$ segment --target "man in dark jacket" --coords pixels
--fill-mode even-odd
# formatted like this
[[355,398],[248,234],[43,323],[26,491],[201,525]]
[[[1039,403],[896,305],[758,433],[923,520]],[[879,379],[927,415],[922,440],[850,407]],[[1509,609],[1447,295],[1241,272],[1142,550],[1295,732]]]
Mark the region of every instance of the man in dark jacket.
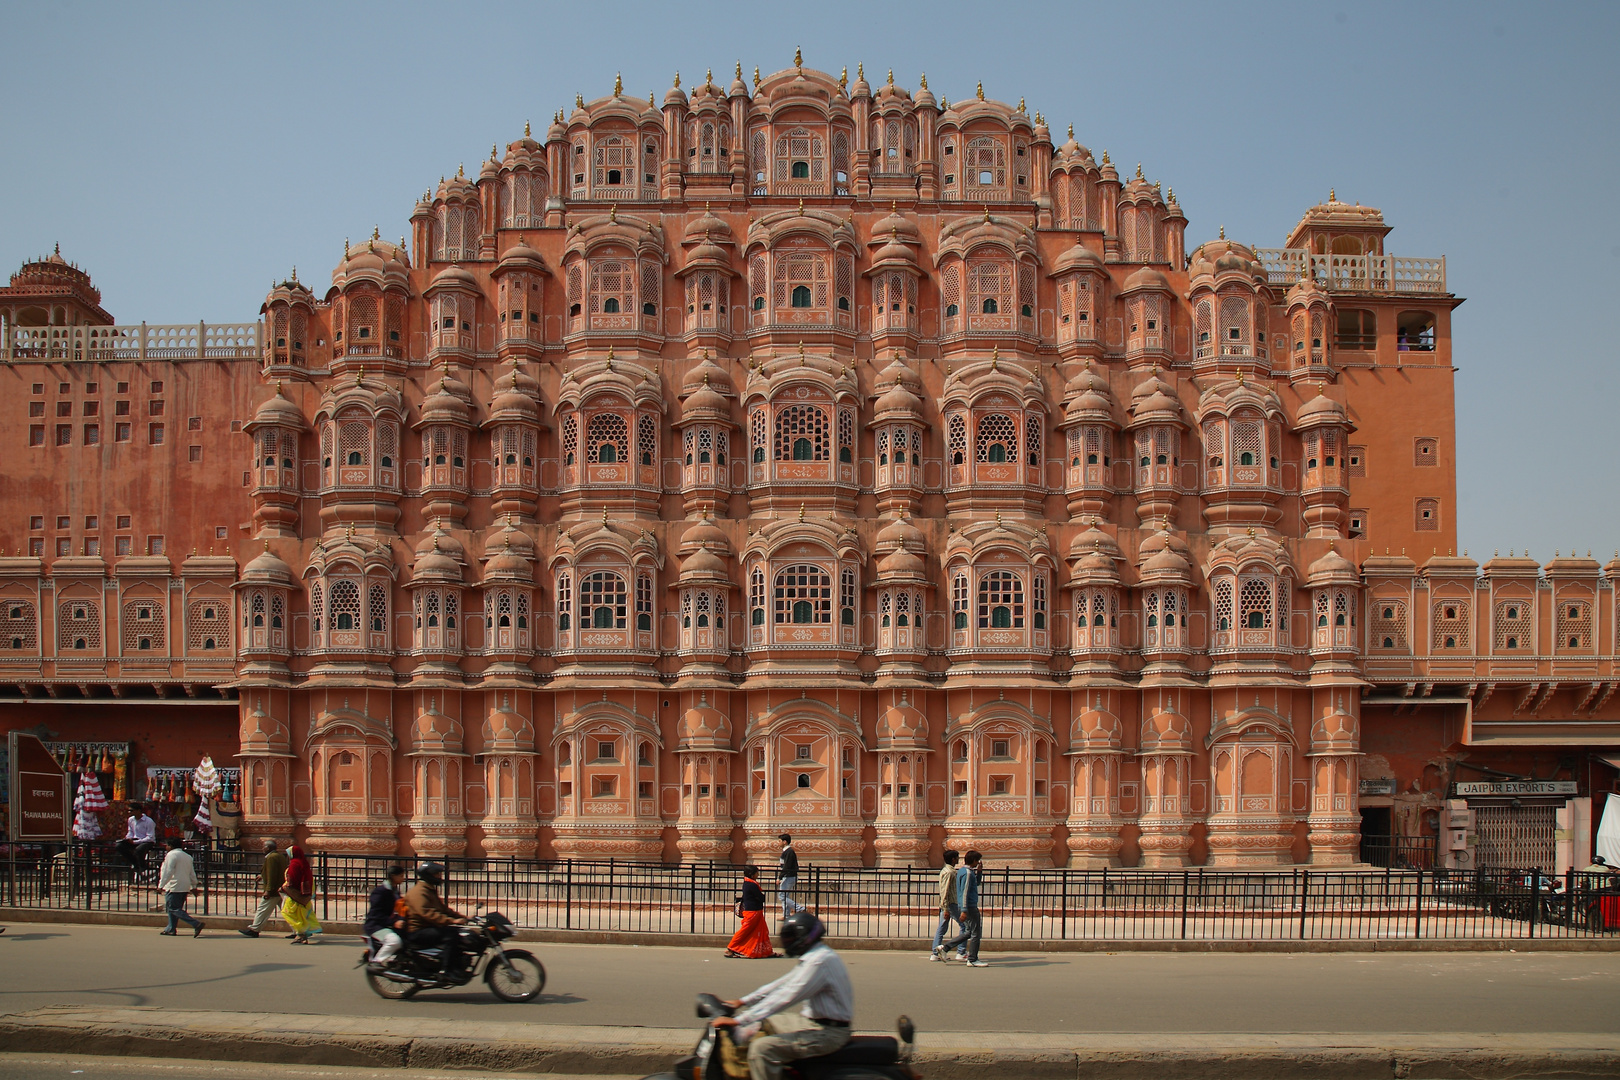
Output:
[[396,914],[396,905],[399,898],[398,890],[406,875],[405,867],[394,865],[389,868],[386,882],[375,887],[370,894],[367,913],[362,930],[373,946],[369,964],[372,970],[381,971],[404,943],[398,931],[404,922]]
[[799,867],[797,854],[792,845],[791,834],[784,833],[779,836],[782,846],[779,858],[778,890],[782,905],[783,918],[807,909],[795,900],[792,895],[798,884]]
[[258,937],[268,919],[281,909],[281,890],[283,886],[289,861],[287,856],[278,850],[275,839],[267,839],[265,843],[266,853],[261,872],[263,890],[254,916],[248,927],[240,929],[240,933],[248,937]]
[[467,923],[466,918],[446,904],[440,894],[445,869],[442,863],[430,862],[418,868],[416,884],[406,893],[407,916],[406,939],[413,949],[424,949],[443,944],[444,950],[444,967],[446,971],[456,971],[461,953],[459,935],[453,928]]

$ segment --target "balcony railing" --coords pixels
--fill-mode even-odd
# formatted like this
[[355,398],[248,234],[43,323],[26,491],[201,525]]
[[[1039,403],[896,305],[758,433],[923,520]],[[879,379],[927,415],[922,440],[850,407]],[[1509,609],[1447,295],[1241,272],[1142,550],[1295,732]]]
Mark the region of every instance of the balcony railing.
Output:
[[1255,251],[1268,273],[1271,284],[1291,285],[1301,279],[1308,258],[1315,281],[1331,291],[1384,292],[1415,294],[1443,294],[1447,292],[1445,258],[1413,258],[1390,255],[1313,255],[1302,249],[1260,249]]
[[0,339],[0,362],[38,360],[75,362],[225,359],[258,359],[263,345],[263,323],[229,324],[199,324],[106,326],[102,325],[7,327]]

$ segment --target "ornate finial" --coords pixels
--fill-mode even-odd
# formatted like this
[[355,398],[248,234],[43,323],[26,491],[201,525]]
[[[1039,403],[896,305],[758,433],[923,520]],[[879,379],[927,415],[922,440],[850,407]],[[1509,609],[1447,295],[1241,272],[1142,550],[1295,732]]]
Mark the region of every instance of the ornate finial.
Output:
[[1021,97],[1016,111],[1021,114],[1026,112],[1025,98]]
[[576,92],[576,107],[581,109],[584,107],[584,103],[582,93]]
[[864,62],[858,62],[857,69],[857,79],[863,81],[864,81]]
[[804,343],[801,339],[798,343],[798,357],[799,355],[801,365],[805,365],[806,361]]
[[949,111],[950,105],[948,97],[941,97],[941,111]]
[[616,223],[616,204],[612,204],[610,207],[610,223]]
[[1068,126],[1067,134],[1069,139],[1073,139],[1074,135],[1074,130],[1073,125],[1071,122]]
[[992,220],[989,206],[987,204],[984,209],[983,223],[991,223]]
[[498,160],[498,144],[492,142],[491,157],[492,161]]
[[927,90],[928,88],[926,72],[920,74],[920,89]]
[[1330,188],[1329,202],[1336,202],[1336,192],[1334,188]]
[[804,201],[802,197],[798,200],[798,212],[801,216],[804,212]]
[[526,138],[531,136],[532,134],[530,122],[525,120],[524,135]]
[[617,97],[622,95],[622,76],[620,73],[616,73],[614,88],[614,96]]
[[1174,204],[1176,201],[1173,186],[1167,190],[1168,202]]
[[1253,537],[1256,535],[1256,531],[1254,527],[1250,526],[1247,530],[1247,534],[1249,537]]
[[375,224],[371,240],[375,241],[380,239],[380,231],[378,227]]
[[354,524],[348,523],[346,530],[346,539],[352,542],[354,535]]
[[457,178],[465,178],[464,167],[464,163],[458,163],[458,167]]
[[712,68],[706,69],[705,86],[712,86]]
[[846,93],[848,80],[847,71],[847,65],[841,69],[838,86],[841,93]]
[[1137,179],[1143,179],[1143,171],[1141,163],[1137,162],[1136,171],[1135,175]]
[[649,90],[649,100],[648,98],[649,109],[656,109],[655,93],[653,90]]
[[887,85],[892,88],[894,85],[894,74],[892,68],[888,69],[887,78]]
[[680,72],[677,70],[674,75],[673,86],[674,89],[679,89],[681,82]]
[[761,85],[762,81],[759,67],[756,65],[753,74],[753,82],[756,93]]
[[981,101],[985,100],[984,91],[982,81],[977,83],[976,94],[977,99]]
[[350,241],[346,236],[344,246],[344,258],[347,259],[350,255]]
[[357,387],[363,385],[363,369],[357,369],[355,373],[355,384]]
[[1243,372],[1240,369],[1237,374],[1237,383],[1239,387],[1243,386],[1245,381]]
[[1109,153],[1105,148],[1103,152],[1102,164],[1107,165],[1111,164]]
[[1219,229],[1219,240],[1224,240],[1227,238],[1225,236],[1224,225],[1221,225]]
[[1001,513],[998,511],[995,516],[995,522],[997,527],[1002,527],[1002,520]]
[[1000,369],[998,367],[999,355],[999,346],[993,346],[991,361],[991,371],[996,372]]
[[796,47],[794,57],[794,64],[797,69],[802,69],[803,63],[801,48]]
[[801,522],[805,520],[805,504],[801,502],[798,515],[798,520]]
[[735,70],[735,78],[737,81],[741,81],[743,77],[742,67],[740,59],[736,61]]

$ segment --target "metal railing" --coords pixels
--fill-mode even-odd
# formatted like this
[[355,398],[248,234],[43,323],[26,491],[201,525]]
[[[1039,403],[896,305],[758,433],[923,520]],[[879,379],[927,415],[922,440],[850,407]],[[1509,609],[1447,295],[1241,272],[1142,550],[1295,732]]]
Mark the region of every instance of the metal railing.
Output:
[[[1038,943],[1054,941],[1447,940],[1592,937],[1620,927],[1620,877],[1572,873],[1556,878],[1518,870],[1388,869],[1177,870],[985,870],[980,884],[986,938]],[[733,864],[449,859],[445,898],[462,911],[482,902],[524,928],[670,935],[729,934],[736,926],[732,905],[740,893],[741,869]],[[137,874],[110,846],[14,845],[0,857],[0,902],[9,906],[161,914],[162,902],[152,870]],[[818,912],[838,938],[930,940],[938,922],[937,871],[921,868],[851,868],[810,865],[802,873],[797,898]],[[190,906],[198,915],[251,916],[261,897],[260,855],[194,848],[200,887]],[[362,922],[369,893],[393,858],[315,854],[316,912],[323,921]]]

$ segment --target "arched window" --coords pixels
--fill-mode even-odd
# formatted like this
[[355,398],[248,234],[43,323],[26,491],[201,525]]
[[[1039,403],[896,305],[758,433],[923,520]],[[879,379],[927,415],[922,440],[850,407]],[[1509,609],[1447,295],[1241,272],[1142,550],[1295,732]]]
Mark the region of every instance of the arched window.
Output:
[[966,425],[964,417],[960,414],[954,414],[948,420],[948,438],[952,465],[959,466],[965,464],[966,435]]
[[823,461],[829,459],[828,414],[825,409],[811,405],[793,405],[779,410],[776,419],[776,460],[804,460]]
[[828,624],[832,622],[832,588],[831,577],[824,568],[811,564],[799,564],[788,567],[777,574],[774,587],[774,622],[779,623],[805,623]]
[[811,291],[809,287],[800,285],[793,288],[791,295],[791,308],[809,308],[811,304]]
[[556,594],[557,608],[557,624],[559,633],[571,632],[572,626],[573,594],[571,586],[571,576],[566,572],[561,572],[557,578],[557,590]]
[[619,574],[608,571],[597,571],[582,577],[579,589],[579,609],[583,624],[594,629],[625,629],[627,593],[625,581]]
[[965,573],[959,572],[953,576],[952,587],[952,621],[953,629],[964,630],[968,625],[968,579]]
[[998,463],[1017,460],[1018,448],[1017,425],[1010,416],[997,413],[979,417],[977,423],[975,455],[978,463]]
[[846,568],[841,571],[840,602],[840,624],[846,626],[853,626],[855,621],[856,594],[857,590],[855,570],[851,568]]
[[1025,610],[1024,587],[1021,577],[1010,571],[998,570],[987,573],[980,579],[978,597],[978,625],[980,629],[995,628],[1023,629],[1025,625]]
[[809,163],[805,161],[794,161],[791,165],[791,177],[794,179],[808,179],[810,175],[810,170]]
[[652,580],[649,574],[643,573],[637,575],[636,594],[636,627],[638,631],[651,631],[653,613]]
[[352,631],[358,629],[360,614],[359,588],[356,582],[348,580],[340,580],[332,584],[330,593],[329,614],[330,626],[333,631]]
[[1261,579],[1248,579],[1241,583],[1238,596],[1240,625],[1245,629],[1258,630],[1269,629],[1273,626],[1272,591],[1269,582]]
[[757,566],[751,571],[750,580],[750,606],[751,610],[750,619],[751,625],[762,626],[765,622],[765,585],[763,571]]
[[617,413],[602,412],[591,417],[587,426],[587,460],[594,463],[615,463],[628,459],[628,424],[625,417]]

